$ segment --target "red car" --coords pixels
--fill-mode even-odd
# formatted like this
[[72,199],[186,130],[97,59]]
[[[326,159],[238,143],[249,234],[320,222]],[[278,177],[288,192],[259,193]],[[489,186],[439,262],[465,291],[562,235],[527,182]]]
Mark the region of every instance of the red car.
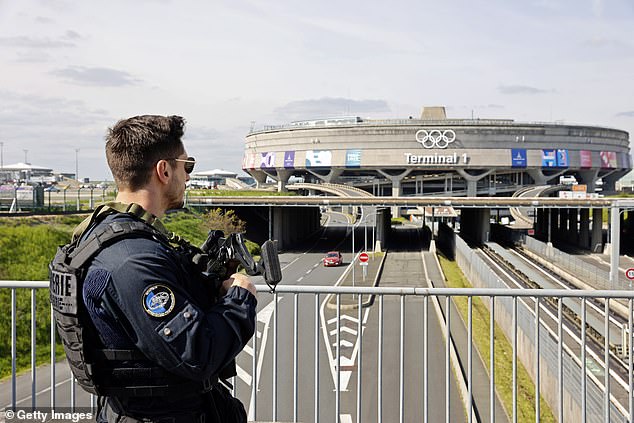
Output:
[[341,253],[337,251],[330,251],[332,252],[328,252],[323,260],[323,265],[326,267],[335,266],[339,266],[343,264],[343,259]]

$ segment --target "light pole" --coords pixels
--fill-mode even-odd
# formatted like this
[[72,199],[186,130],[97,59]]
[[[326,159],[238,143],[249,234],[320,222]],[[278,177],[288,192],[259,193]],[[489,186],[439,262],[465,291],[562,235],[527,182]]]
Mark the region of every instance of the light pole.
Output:
[[3,152],[4,142],[0,142],[0,177],[2,181],[3,183],[4,181],[3,162]]
[[77,148],[75,150],[75,176],[77,181],[79,182],[78,167],[78,154],[80,150],[81,149]]
[[28,150],[29,149],[23,149],[24,153],[24,163],[27,164],[28,162],[27,158]]

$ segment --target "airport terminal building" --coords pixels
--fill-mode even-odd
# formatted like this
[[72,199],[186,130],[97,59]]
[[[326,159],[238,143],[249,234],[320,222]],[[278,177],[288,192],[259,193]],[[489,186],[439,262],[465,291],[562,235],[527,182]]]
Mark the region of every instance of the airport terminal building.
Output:
[[523,186],[559,184],[561,177],[587,185],[588,192],[594,192],[597,181],[601,180],[604,192],[614,191],[615,182],[632,169],[628,133],[621,130],[593,126],[546,123],[523,123],[512,120],[482,119],[447,119],[444,107],[425,107],[419,118],[379,120],[348,117],[299,121],[285,125],[253,130],[246,137],[243,168],[261,184],[269,177],[277,181],[279,190],[284,190],[291,177],[307,181],[352,184],[376,195],[394,195],[509,196]]

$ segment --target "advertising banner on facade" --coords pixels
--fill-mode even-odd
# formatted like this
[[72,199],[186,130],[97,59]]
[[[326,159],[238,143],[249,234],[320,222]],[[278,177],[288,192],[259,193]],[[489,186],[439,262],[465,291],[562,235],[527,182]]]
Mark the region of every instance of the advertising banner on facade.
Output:
[[542,150],[542,167],[556,167],[557,163],[556,150]]
[[254,153],[246,153],[243,157],[243,161],[242,168],[246,170],[247,169],[254,169],[256,166],[256,159],[257,155]]
[[616,168],[617,166],[617,159],[616,152],[611,152],[602,151],[600,152],[601,166],[603,168]]
[[305,167],[324,167],[331,166],[332,158],[332,152],[328,150],[310,150],[306,152],[306,156]]
[[526,150],[524,149],[512,149],[511,153],[512,163],[512,167],[517,168],[523,168],[527,167],[527,159]]
[[557,163],[557,167],[568,167],[569,165],[569,157],[568,150],[563,149],[559,149],[556,151]]
[[583,168],[591,168],[592,166],[592,151],[582,150],[580,152],[580,167]]
[[294,169],[295,151],[285,151],[284,156],[284,168],[289,169]]
[[268,152],[264,153],[261,153],[260,168],[265,169],[271,169],[275,167],[275,153],[273,152]]
[[346,167],[351,168],[349,167],[357,168],[361,166],[361,150],[356,149],[354,150],[347,150],[346,153],[346,161],[345,165]]

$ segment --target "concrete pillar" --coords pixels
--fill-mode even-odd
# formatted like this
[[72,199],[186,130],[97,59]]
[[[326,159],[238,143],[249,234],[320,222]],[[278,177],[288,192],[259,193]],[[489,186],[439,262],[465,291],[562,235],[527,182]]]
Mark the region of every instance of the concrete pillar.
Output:
[[278,183],[277,181],[277,188],[278,192],[286,192],[286,184],[292,174],[292,170],[286,170],[278,169],[277,171],[276,169]]
[[559,209],[559,224],[557,230],[557,237],[561,240],[567,240],[568,231],[569,217],[569,209]]
[[568,242],[575,244],[577,243],[579,235],[578,224],[578,209],[569,209],[569,221]]
[[536,222],[535,233],[541,238],[547,238],[547,233],[548,224],[547,211],[544,209],[540,208],[536,210]]
[[255,180],[257,184],[257,188],[260,188],[261,184],[262,184],[266,181],[267,175],[265,172],[252,170],[249,172],[251,175]]
[[580,210],[580,223],[578,243],[582,248],[587,249],[590,247],[589,228],[590,223],[589,218],[589,209],[585,208]]
[[[402,179],[410,173],[413,169],[407,169],[397,175],[392,175],[380,170],[377,171],[392,182],[392,197],[400,197],[402,194],[402,190],[401,183]],[[396,207],[392,207],[392,216],[396,217],[400,217],[400,207],[394,206]]]
[[549,221],[549,234],[548,239],[547,241],[551,243],[556,236],[558,228],[559,214],[559,209],[550,208],[552,209],[548,209],[550,214]]
[[476,197],[477,195],[477,186],[478,180],[468,180],[467,183],[467,196],[470,197]]
[[603,253],[602,226],[602,209],[598,208],[594,208],[592,211],[592,223],[591,242],[590,246],[592,252]]

